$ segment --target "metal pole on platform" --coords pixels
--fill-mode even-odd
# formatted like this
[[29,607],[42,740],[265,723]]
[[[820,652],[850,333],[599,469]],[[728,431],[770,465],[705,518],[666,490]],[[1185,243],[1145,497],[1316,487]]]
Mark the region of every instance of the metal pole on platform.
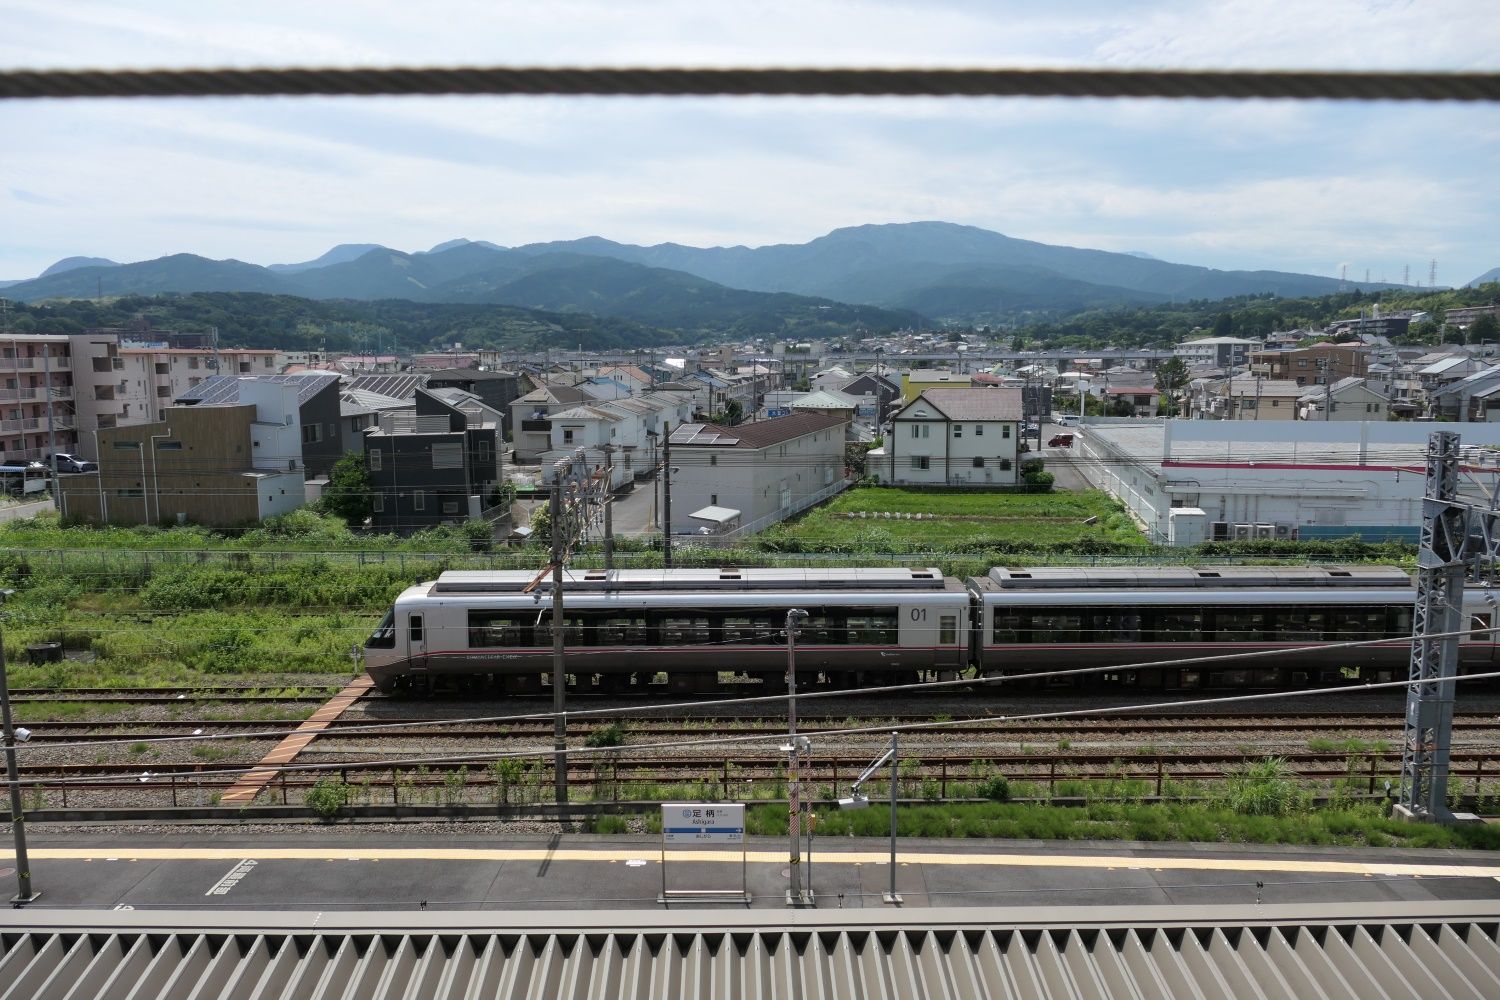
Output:
[[[0,720],[3,724],[3,741],[11,811],[11,820],[15,849],[18,892],[11,900],[13,907],[19,908],[37,899],[41,894],[32,889],[28,855],[25,837],[24,814],[15,747],[19,735],[23,741],[30,736],[22,729],[19,734],[13,725],[4,654],[3,633],[0,633]],[[0,604],[14,594],[14,590],[0,590]]]
[[671,507],[671,469],[670,444],[671,426],[669,422],[664,422],[662,436],[662,451],[663,455],[662,470],[663,482],[662,505],[663,564],[666,569],[672,569],[672,530]]
[[898,731],[891,731],[891,743],[890,830],[890,857],[889,890],[883,901],[890,904],[899,904],[903,901],[897,891],[897,811],[899,771]]
[[786,617],[787,649],[788,731],[790,740],[784,749],[788,754],[788,795],[789,817],[789,885],[787,897],[788,906],[804,906],[810,903],[803,890],[801,870],[801,844],[800,835],[801,815],[799,760],[801,747],[805,740],[797,734],[796,707],[796,631],[799,623],[810,616],[806,610],[795,608],[788,610]]
[[552,684],[554,723],[554,776],[555,798],[560,821],[568,801],[566,752],[567,744],[566,719],[566,675],[564,641],[564,628],[562,475],[564,462],[554,466],[554,478],[550,499],[550,518],[552,573]]

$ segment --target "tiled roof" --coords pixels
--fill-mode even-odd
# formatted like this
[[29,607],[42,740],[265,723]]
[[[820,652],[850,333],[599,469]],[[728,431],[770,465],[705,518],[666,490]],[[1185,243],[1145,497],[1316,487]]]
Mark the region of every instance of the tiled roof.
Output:
[[918,398],[901,411],[903,413],[925,401],[949,420],[987,421],[1020,421],[1023,417],[1023,390],[1012,388],[942,388],[924,390]]

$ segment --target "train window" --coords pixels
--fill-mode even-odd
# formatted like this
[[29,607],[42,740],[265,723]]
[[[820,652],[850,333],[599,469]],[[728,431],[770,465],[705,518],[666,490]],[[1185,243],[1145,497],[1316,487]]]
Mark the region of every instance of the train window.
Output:
[[[1387,621],[1387,609],[1378,607],[1351,607],[1331,610],[1328,614],[1329,624],[1327,635],[1328,641],[1357,641],[1383,638],[1393,634],[1398,637],[1410,634],[1410,609],[1404,609],[1405,630],[1397,630],[1392,627],[1397,623]],[[1400,614],[1402,609],[1389,609]]]
[[939,645],[951,645],[957,643],[957,625],[958,619],[956,615],[940,615],[939,640]]
[[663,645],[706,645],[712,641],[709,619],[705,617],[690,617],[675,616],[662,619],[660,628]]
[[1238,608],[1221,608],[1216,611],[1214,641],[1221,642],[1256,642],[1265,640],[1266,615],[1263,611]]
[[1412,636],[1412,607],[1393,607],[1388,609],[1388,615],[1386,635],[1393,638],[1406,638]]
[[[577,616],[565,616],[563,622],[563,643],[565,647],[583,646],[587,640],[582,620]],[[537,621],[533,631],[533,645],[539,647],[551,647],[553,643],[552,617],[550,612],[544,614]]]
[[826,614],[814,614],[806,620],[798,631],[798,642],[810,645],[845,644],[845,630],[842,615]]
[[894,610],[886,612],[873,612],[867,613],[851,611],[847,620],[848,640],[851,644],[864,645],[896,645],[898,635],[897,616]]
[[365,644],[367,648],[388,649],[393,649],[395,645],[394,611],[388,611]]
[[994,643],[1018,643],[1022,641],[1021,632],[1023,625],[1022,615],[1012,612],[1003,612],[996,608],[994,616],[992,634]]
[[420,614],[411,614],[408,619],[409,627],[409,638],[411,642],[416,643],[424,641],[424,629],[423,616]]
[[1079,635],[1081,616],[1076,613],[1066,613],[1047,610],[1038,610],[1031,615],[1032,641],[1039,643],[1075,643],[1079,641]]
[[525,645],[523,630],[530,625],[529,617],[508,612],[477,610],[471,610],[468,615],[469,644],[471,648],[498,647],[511,647]]
[[727,616],[723,619],[722,632],[722,639],[724,643],[746,644],[753,644],[772,641],[757,628],[756,619],[748,616]]
[[1182,609],[1164,608],[1154,613],[1150,622],[1154,642],[1197,642],[1203,640],[1203,611],[1195,609]]
[[597,624],[598,644],[612,646],[637,646],[646,644],[648,634],[647,623],[645,617],[622,617],[613,616],[601,618]]
[[1309,642],[1322,641],[1325,629],[1326,615],[1322,610],[1297,610],[1284,608],[1275,610],[1274,617],[1276,642]]
[[1082,642],[1138,642],[1140,638],[1142,616],[1138,612],[1123,610],[1098,611],[1085,620],[1084,630],[1080,636]]

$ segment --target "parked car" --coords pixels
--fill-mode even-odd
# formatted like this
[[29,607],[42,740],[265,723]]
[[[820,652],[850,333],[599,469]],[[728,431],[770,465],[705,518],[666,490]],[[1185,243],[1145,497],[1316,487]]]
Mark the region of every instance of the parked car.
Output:
[[1078,416],[1071,414],[1061,414],[1056,417],[1056,423],[1061,426],[1068,427],[1075,426],[1078,422]]
[[1070,433],[1060,433],[1051,437],[1048,442],[1048,447],[1061,447],[1066,448],[1071,447],[1074,441],[1074,434]]
[[58,453],[43,457],[42,462],[50,470],[53,466],[53,458],[56,458],[56,468],[59,473],[81,473],[98,471],[99,467],[97,463],[69,453]]

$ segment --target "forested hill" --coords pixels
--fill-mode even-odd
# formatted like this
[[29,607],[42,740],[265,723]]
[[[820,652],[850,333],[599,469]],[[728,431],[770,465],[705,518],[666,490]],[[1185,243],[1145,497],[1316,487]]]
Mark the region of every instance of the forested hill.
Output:
[[372,301],[324,300],[249,292],[198,292],[188,294],[130,295],[100,300],[80,299],[8,304],[10,331],[64,333],[99,327],[149,328],[196,331],[217,326],[223,346],[269,347],[293,351],[324,347],[330,350],[383,349],[420,350],[462,342],[465,346],[530,350],[617,349],[708,342],[763,336],[802,339],[842,336],[859,327],[881,331],[920,319],[860,306],[811,304],[812,300],[792,296],[756,295],[756,302],[723,303],[723,312],[679,306],[668,325],[572,311],[551,311],[492,304],[423,303],[394,299]]
[[398,300],[366,302],[308,299],[292,296],[237,292],[202,292],[181,295],[129,296],[103,300],[63,300],[33,305],[10,303],[10,327],[13,332],[66,333],[97,327],[143,328],[194,331],[217,327],[222,346],[269,348],[295,351],[307,349],[417,351],[461,342],[467,347],[534,349],[556,348],[621,349],[673,341],[671,333],[630,321],[578,313],[554,313],[506,306],[429,304]]
[[1435,343],[1444,336],[1440,326],[1445,310],[1453,307],[1500,303],[1500,282],[1480,286],[1425,292],[1414,291],[1350,292],[1313,298],[1279,298],[1267,295],[1245,296],[1213,301],[1204,300],[1125,309],[1087,310],[1057,321],[1019,326],[1005,337],[1032,345],[1099,347],[1167,347],[1196,336],[1219,335],[1259,339],[1274,331],[1324,327],[1335,320],[1372,314],[1377,304],[1385,314],[1404,309],[1430,313],[1431,320],[1414,328],[1406,341],[1414,344]]

